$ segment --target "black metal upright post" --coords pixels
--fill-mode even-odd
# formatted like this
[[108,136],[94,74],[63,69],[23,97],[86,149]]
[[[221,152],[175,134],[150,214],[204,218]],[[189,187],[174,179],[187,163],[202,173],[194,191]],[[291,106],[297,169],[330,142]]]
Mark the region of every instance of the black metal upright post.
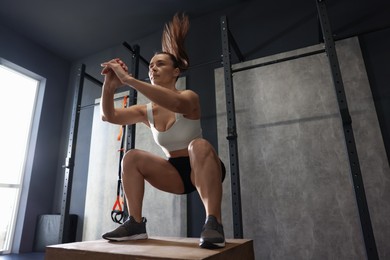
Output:
[[72,111],[71,119],[71,123],[69,131],[69,136],[67,154],[64,167],[65,168],[65,172],[63,190],[62,198],[61,215],[59,235],[59,243],[66,243],[68,242],[70,226],[70,219],[69,212],[73,178],[75,157],[77,139],[79,122],[80,111],[83,88],[84,83],[85,71],[85,66],[86,65],[82,64],[79,75],[79,81],[75,88]]
[[370,218],[361,171],[354,136],[352,125],[352,120],[349,111],[346,97],[340,69],[331,28],[324,0],[316,0],[318,12],[325,44],[326,50],[330,65],[333,81],[335,87],[339,109],[342,121],[347,150],[349,159],[350,167],[355,193],[365,245],[368,259],[378,259],[378,254]]
[[[139,45],[134,45],[132,51],[133,49],[132,60],[132,69],[131,73],[133,77],[138,79],[139,73],[140,50],[140,49]],[[135,125],[128,125],[127,128],[127,138],[126,136],[127,141],[126,150],[134,149],[135,145],[135,137],[136,129]],[[131,87],[130,91],[129,102],[128,106],[131,106],[137,104],[137,91]]]
[[230,162],[231,182],[232,198],[233,216],[234,234],[234,238],[243,238],[242,215],[241,202],[240,179],[239,171],[238,150],[236,126],[234,94],[232,75],[231,61],[230,44],[229,40],[231,36],[229,31],[228,22],[226,16],[222,16],[221,19],[221,30],[223,62],[225,85],[226,105],[228,133],[227,138],[229,142],[229,154]]

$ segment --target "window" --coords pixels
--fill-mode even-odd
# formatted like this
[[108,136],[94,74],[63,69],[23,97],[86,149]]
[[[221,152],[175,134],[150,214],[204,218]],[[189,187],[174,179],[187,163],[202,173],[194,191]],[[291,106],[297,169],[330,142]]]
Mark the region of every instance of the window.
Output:
[[23,182],[28,164],[29,153],[32,140],[32,133],[36,111],[39,91],[42,81],[38,77],[34,77],[33,73],[27,71],[7,61],[0,59],[0,106],[1,116],[0,137],[0,159],[1,163],[0,174],[0,206],[1,210],[0,219],[0,254],[9,253],[11,252],[20,200],[22,193]]

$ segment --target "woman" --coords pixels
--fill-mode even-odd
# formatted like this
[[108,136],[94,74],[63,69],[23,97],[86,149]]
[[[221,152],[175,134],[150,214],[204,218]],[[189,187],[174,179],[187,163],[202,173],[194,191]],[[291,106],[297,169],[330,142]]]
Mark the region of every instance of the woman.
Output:
[[[206,220],[202,230],[199,246],[205,248],[219,248],[225,246],[225,241],[221,217],[222,182],[225,176],[225,168],[211,144],[203,138],[200,124],[201,112],[198,94],[190,90],[177,90],[175,86],[180,73],[188,68],[188,57],[184,49],[184,40],[189,28],[188,16],[176,14],[171,22],[165,26],[162,39],[163,52],[157,54],[151,59],[149,67],[149,75],[151,84],[138,80],[128,74],[126,65],[119,59],[115,59],[102,64],[103,68],[102,73],[105,77],[102,94],[101,105],[101,111],[103,120],[114,124],[127,125],[138,123],[143,123],[151,128],[156,143],[161,146],[166,155],[168,160],[145,151],[135,149],[127,152],[122,161],[122,180],[130,217],[127,221],[116,229],[103,235],[103,238],[114,241],[141,239],[147,239],[146,227],[146,219],[142,217],[142,204],[144,193],[144,180],[148,181],[151,185],[163,191],[178,194],[186,194],[198,190],[206,212]],[[127,85],[140,92],[149,99],[151,103],[140,105],[134,105],[127,108],[114,108],[114,94],[117,87]]]

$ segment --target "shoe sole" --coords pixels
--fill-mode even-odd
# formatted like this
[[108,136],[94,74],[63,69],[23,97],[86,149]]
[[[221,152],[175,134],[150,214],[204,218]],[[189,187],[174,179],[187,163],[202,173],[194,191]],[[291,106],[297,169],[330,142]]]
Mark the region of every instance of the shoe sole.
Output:
[[108,240],[111,241],[121,241],[136,240],[147,239],[148,237],[149,236],[145,233],[143,234],[139,234],[131,236],[123,237],[103,237],[103,238]]
[[204,242],[200,242],[199,245],[201,248],[210,249],[217,249],[225,247],[225,242],[219,243],[213,243],[206,241],[202,241]]

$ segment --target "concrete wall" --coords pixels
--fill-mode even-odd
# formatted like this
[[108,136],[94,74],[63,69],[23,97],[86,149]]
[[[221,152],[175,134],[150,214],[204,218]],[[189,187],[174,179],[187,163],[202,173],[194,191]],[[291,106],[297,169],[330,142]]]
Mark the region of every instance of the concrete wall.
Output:
[[[256,258],[261,259],[365,259],[365,250],[345,145],[344,137],[328,61],[325,53],[317,55],[258,68],[234,74],[234,81],[240,169],[244,237],[254,239]],[[389,167],[369,86],[357,39],[354,38],[337,43],[337,49],[351,115],[374,232],[380,257],[384,259],[390,255],[388,245],[390,234],[390,226],[385,217],[389,215],[390,203]],[[223,75],[222,69],[216,69],[216,85],[219,152],[224,161],[228,162],[228,143],[226,139],[226,111]],[[223,219],[227,236],[232,237],[232,214],[230,181],[228,177],[224,184]],[[252,63],[258,63],[312,50],[322,48],[322,44],[237,65],[236,67],[245,66]]]
[[[28,252],[32,251],[37,220],[39,215],[52,212],[52,207],[54,199],[57,170],[62,167],[58,163],[60,157],[60,149],[63,139],[61,135],[63,124],[65,99],[69,76],[70,62],[64,60],[14,31],[0,23],[0,57],[40,76],[46,79],[46,83],[42,103],[42,108],[40,117],[34,124],[38,125],[36,137],[36,144],[33,151],[28,154],[28,168],[30,172],[26,174],[25,182],[21,196],[20,204],[12,252]],[[23,93],[18,93],[19,89],[15,86],[6,86],[15,88],[16,99],[23,100]]]

